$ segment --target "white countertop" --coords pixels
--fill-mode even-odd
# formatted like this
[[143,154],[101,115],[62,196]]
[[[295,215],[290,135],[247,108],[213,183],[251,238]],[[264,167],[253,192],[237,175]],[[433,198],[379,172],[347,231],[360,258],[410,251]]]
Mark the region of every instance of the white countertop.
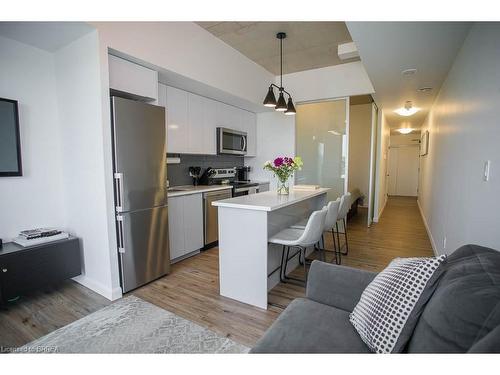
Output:
[[167,197],[174,197],[207,192],[214,191],[231,189],[233,187],[229,185],[200,185],[196,186],[190,185],[185,185],[181,186],[173,186],[169,189],[181,189],[181,191],[167,191]]
[[291,187],[289,195],[278,195],[276,191],[270,191],[227,199],[216,201],[212,203],[213,206],[234,208],[250,210],[273,211],[308,199],[326,193],[330,188],[321,188],[316,190],[306,191],[295,191]]

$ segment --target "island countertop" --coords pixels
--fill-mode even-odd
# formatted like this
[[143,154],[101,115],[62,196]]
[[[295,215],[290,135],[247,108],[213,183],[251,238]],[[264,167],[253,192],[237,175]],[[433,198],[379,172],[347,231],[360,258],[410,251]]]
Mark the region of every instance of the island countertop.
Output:
[[213,206],[235,208],[249,210],[268,211],[274,211],[297,203],[325,193],[331,189],[327,188],[321,188],[314,190],[294,190],[291,186],[289,195],[278,195],[276,191],[270,191],[227,199],[216,201],[212,203]]

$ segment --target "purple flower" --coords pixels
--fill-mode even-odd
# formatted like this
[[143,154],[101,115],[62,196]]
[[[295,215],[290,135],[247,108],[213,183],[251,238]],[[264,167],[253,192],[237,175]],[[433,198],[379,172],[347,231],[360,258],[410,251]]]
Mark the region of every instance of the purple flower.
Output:
[[279,167],[283,164],[284,160],[282,157],[279,157],[275,159],[274,162],[275,167]]

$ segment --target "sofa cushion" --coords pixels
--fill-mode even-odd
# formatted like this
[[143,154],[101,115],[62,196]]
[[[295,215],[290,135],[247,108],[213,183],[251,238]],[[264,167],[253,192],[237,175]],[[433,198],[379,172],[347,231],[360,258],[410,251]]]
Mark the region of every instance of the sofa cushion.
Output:
[[[427,304],[416,326],[408,347],[408,352],[467,352],[484,338],[485,342],[479,346],[479,351],[493,347],[487,345],[495,339],[493,331],[500,325],[500,252],[490,249],[474,245],[467,245],[460,248],[448,257],[443,274],[433,295]],[[485,338],[491,331],[492,335],[489,339]],[[500,351],[498,346],[495,351]]]
[[251,353],[370,353],[369,349],[363,342],[349,321],[349,312],[306,299],[295,299],[285,310],[274,323],[251,351]]
[[442,269],[441,265],[447,256],[443,255],[439,257],[396,258],[381,272],[373,280],[364,290],[358,303],[350,316],[350,320],[362,339],[372,351],[379,353],[401,352],[406,346],[425,304],[433,292]]

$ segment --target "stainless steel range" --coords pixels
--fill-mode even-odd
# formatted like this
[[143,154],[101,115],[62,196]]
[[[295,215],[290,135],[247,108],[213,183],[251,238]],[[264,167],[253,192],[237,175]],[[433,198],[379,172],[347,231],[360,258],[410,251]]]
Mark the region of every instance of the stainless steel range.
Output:
[[237,181],[237,168],[210,168],[206,171],[207,181],[207,185],[222,184],[232,185],[232,196],[234,197],[258,193],[259,184],[254,182],[248,181]]

